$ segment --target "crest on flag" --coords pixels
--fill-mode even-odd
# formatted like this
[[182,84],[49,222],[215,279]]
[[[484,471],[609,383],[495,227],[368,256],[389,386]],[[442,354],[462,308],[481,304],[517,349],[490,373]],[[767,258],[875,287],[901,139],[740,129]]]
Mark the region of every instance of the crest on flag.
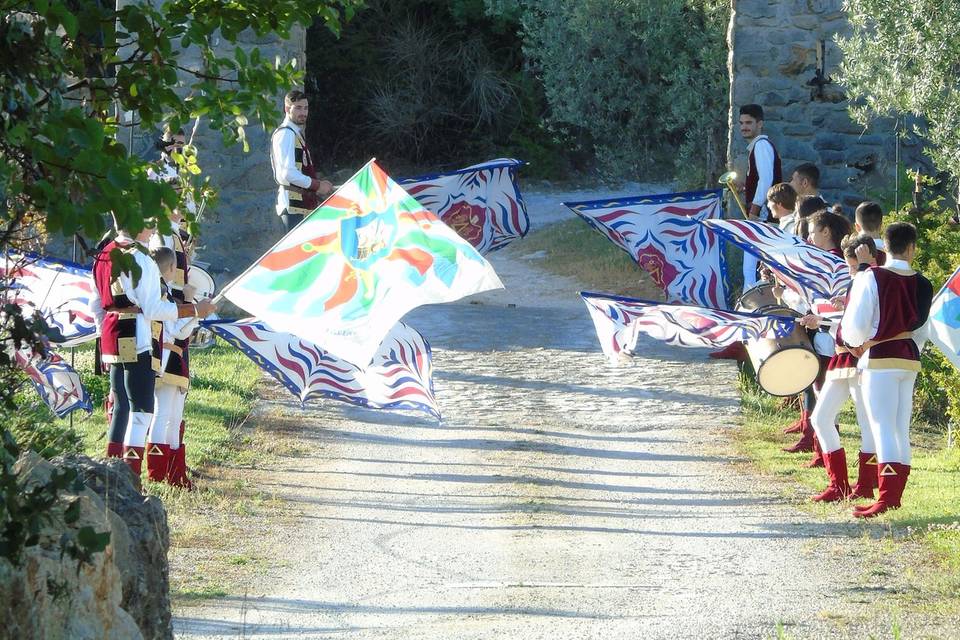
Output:
[[525,236],[529,228],[529,220],[517,181],[517,171],[524,163],[520,160],[501,158],[452,172],[419,177],[398,179],[398,183],[425,208],[434,213],[446,224],[483,254],[502,248],[514,240]]
[[960,268],[958,268],[947,281],[943,287],[934,298],[930,313],[930,339],[953,365],[960,370]]
[[819,298],[826,299],[845,294],[851,282],[847,263],[838,257],[772,225],[760,222],[743,220],[705,220],[703,224],[770,266],[788,287],[801,294],[809,301]]
[[315,345],[288,333],[274,331],[260,320],[210,320],[202,324],[237,348],[276,379],[303,403],[325,397],[375,409],[417,409],[441,418],[435,398],[432,375],[432,358],[429,344],[416,330],[401,322],[394,326],[379,347],[370,365],[363,369],[341,359]]
[[722,190],[703,191],[631,197],[625,199],[570,202],[564,204],[599,232],[629,254],[665,294],[668,301],[694,304],[723,309],[727,307],[726,274],[723,247],[717,236],[702,226],[699,222],[721,218],[722,214]]
[[424,304],[448,302],[482,291],[503,287],[490,265],[477,251],[397,185],[375,162],[371,161],[250,268],[225,288],[223,295],[276,330],[293,334],[362,367],[369,363],[385,335],[409,310]]
[[617,362],[621,355],[631,355],[636,349],[640,333],[674,346],[720,348],[737,342],[763,338],[782,338],[793,332],[794,318],[720,310],[696,306],[670,304],[598,293],[581,292],[581,296],[588,308],[604,353],[613,362]]
[[58,418],[63,418],[76,410],[84,410],[89,414],[93,411],[92,403],[86,390],[83,386],[78,373],[57,354],[51,351],[44,357],[36,355],[30,350],[22,349],[15,352],[15,361],[18,367],[26,373],[43,402],[53,411]]
[[22,308],[25,317],[39,311],[50,329],[49,340],[60,346],[73,346],[95,338],[96,328],[90,305],[94,285],[91,271],[77,264],[29,254],[19,254],[7,253],[0,262],[0,278],[5,284],[4,301],[16,304]]

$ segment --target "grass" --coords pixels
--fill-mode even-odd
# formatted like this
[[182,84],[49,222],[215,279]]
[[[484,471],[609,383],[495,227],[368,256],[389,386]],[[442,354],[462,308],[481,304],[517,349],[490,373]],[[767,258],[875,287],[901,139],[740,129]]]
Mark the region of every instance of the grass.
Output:
[[[890,580],[896,572],[894,562],[909,553],[912,561],[903,576],[909,585],[894,596],[895,603],[906,611],[953,617],[960,616],[960,516],[957,509],[960,504],[960,448],[946,448],[946,435],[916,426],[912,434],[913,468],[904,497],[902,508],[890,511],[871,521],[859,523],[871,558],[863,579],[865,583]],[[824,469],[805,469],[801,464],[809,459],[809,454],[799,456],[782,452],[781,447],[792,443],[797,436],[784,436],[781,429],[796,418],[796,413],[782,410],[779,401],[761,391],[749,376],[743,374],[741,381],[743,416],[742,427],[733,434],[737,451],[764,474],[782,482],[783,493],[800,504],[814,516],[833,519],[850,515],[851,503],[813,504],[807,498],[827,487]],[[846,451],[851,482],[856,480],[856,453],[859,448],[859,431],[852,407],[849,402],[840,416],[841,438]]]
[[663,300],[663,295],[647,274],[640,269],[628,254],[614,245],[605,237],[601,235],[580,219],[571,219],[548,227],[524,239],[522,249],[526,254],[543,252],[544,258],[537,265],[561,276],[576,278],[585,289],[627,296]]
[[[283,456],[304,454],[293,434],[274,432],[267,417],[250,418],[264,374],[237,349],[219,344],[209,349],[191,352],[192,384],[187,398],[185,414],[188,465],[198,474],[193,493],[147,480],[144,472],[144,492],[162,499],[167,513],[171,544],[169,557],[171,596],[176,607],[242,592],[255,576],[263,573],[270,564],[278,561],[262,543],[271,530],[293,517],[276,496],[262,492],[249,478],[252,469],[266,465]],[[71,429],[69,420],[56,420],[42,405],[37,406],[32,389],[24,392],[29,415],[16,435],[21,443],[43,451],[50,456],[62,451],[79,451],[96,458],[104,456],[106,424],[102,404],[110,386],[107,376],[93,376],[93,354],[91,348],[77,348],[74,362],[94,403],[95,411],[86,419],[77,413]]]

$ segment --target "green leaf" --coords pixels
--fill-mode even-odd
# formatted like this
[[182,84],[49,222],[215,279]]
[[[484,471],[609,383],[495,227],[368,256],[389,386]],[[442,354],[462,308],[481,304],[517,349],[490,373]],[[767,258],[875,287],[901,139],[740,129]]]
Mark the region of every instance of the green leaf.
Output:
[[132,82],[129,86],[129,92],[130,96],[134,98],[138,96],[138,91],[137,84]]
[[110,540],[110,532],[105,532],[99,533],[90,526],[84,526],[77,531],[77,543],[89,553],[103,552],[109,544]]

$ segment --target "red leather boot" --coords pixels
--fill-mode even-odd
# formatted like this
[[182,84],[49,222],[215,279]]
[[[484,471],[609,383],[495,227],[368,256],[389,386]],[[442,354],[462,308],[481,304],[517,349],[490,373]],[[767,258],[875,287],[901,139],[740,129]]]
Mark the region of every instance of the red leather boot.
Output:
[[169,485],[184,488],[189,491],[193,490],[193,485],[187,474],[187,468],[185,460],[185,445],[181,444],[179,448],[170,450],[170,463],[166,480]]
[[814,437],[813,450],[814,454],[810,461],[805,466],[805,468],[810,468],[825,467],[825,463],[824,456],[819,439]]
[[142,470],[142,463],[144,451],[144,447],[134,447],[123,445],[123,460],[131,469],[138,478],[141,474]]
[[744,345],[742,342],[736,342],[718,351],[708,354],[710,358],[719,359],[726,359],[735,360],[740,362],[744,362],[748,359],[748,355]]
[[803,422],[801,439],[795,445],[781,449],[789,453],[794,453],[809,452],[813,451],[815,438],[813,427],[808,416]]
[[878,484],[877,460],[875,453],[870,453],[858,452],[858,478],[856,483],[853,487],[850,495],[851,499],[861,498],[874,499],[874,490]]
[[150,480],[156,482],[162,482],[166,480],[169,469],[171,454],[170,446],[166,444],[153,443],[149,443],[147,447],[147,475]]
[[804,422],[809,419],[809,414],[805,411],[801,411],[800,417],[793,423],[787,427],[782,430],[784,434],[800,433],[802,431]]
[[823,455],[824,462],[829,480],[829,485],[824,492],[812,497],[812,501],[825,502],[836,502],[846,499],[851,491],[849,482],[844,448]]
[[118,442],[108,442],[106,456],[109,458],[123,458],[123,444]]
[[865,508],[855,509],[853,515],[858,518],[870,518],[881,514],[891,509],[900,508],[902,496],[910,470],[910,466],[897,463],[879,463],[879,496],[877,501]]

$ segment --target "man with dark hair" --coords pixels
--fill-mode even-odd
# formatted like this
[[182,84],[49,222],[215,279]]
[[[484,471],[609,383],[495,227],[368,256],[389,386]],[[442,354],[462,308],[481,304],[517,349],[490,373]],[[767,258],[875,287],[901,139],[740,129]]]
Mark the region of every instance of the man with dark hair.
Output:
[[767,206],[773,218],[775,218],[780,228],[791,233],[795,223],[796,215],[795,211],[796,207],[797,195],[794,189],[787,183],[778,183],[768,189],[767,194]]
[[274,179],[279,185],[276,210],[288,232],[322,203],[319,197],[327,195],[333,191],[330,181],[318,179],[312,155],[307,147],[304,135],[309,109],[306,95],[300,90],[291,90],[284,98],[284,121],[271,135],[271,161]]
[[818,190],[820,178],[820,171],[813,163],[804,163],[797,166],[794,170],[791,177],[790,183],[799,196],[815,196],[819,194]]
[[[766,205],[766,194],[772,185],[782,182],[782,172],[780,159],[774,146],[767,136],[763,134],[764,116],[762,106],[755,104],[747,104],[739,108],[739,125],[741,134],[748,143],[748,166],[744,186],[748,219],[766,221],[769,215]],[[752,255],[744,254],[743,265],[744,289],[751,287],[757,282],[757,274],[758,260]]]
[[877,449],[879,497],[871,506],[855,508],[854,517],[869,518],[901,505],[901,499],[910,471],[911,453],[909,437],[914,384],[920,368],[920,352],[926,337],[926,327],[933,296],[933,288],[929,280],[909,267],[916,253],[917,229],[908,223],[898,222],[887,227],[885,238],[888,253],[886,262],[882,267],[870,266],[875,260],[865,245],[856,249],[860,272],[854,279],[849,301],[841,322],[842,339],[859,357],[863,395],[871,430]]

